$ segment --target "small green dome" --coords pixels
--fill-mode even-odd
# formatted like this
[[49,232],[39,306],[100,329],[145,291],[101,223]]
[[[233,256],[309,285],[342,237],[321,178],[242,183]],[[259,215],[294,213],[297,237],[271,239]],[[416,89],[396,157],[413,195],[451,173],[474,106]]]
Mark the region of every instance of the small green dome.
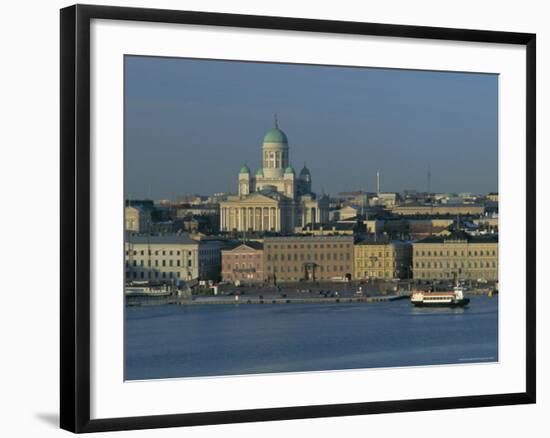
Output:
[[300,176],[309,176],[311,175],[309,170],[304,163],[304,166],[301,171],[300,174]]
[[288,166],[288,168],[287,166],[284,172],[286,174],[293,174],[295,173],[293,168],[292,166]]
[[240,174],[249,174],[250,172],[250,170],[246,164],[243,164],[243,165],[240,170],[239,173]]
[[257,176],[261,176],[263,177],[264,175],[263,168],[259,168],[256,173]]

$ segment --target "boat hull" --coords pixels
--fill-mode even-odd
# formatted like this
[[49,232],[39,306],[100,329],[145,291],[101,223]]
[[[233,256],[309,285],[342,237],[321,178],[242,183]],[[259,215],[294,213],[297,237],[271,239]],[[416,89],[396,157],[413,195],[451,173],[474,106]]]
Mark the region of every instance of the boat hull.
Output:
[[412,304],[416,307],[464,307],[468,305],[470,301],[469,297],[464,299],[452,302],[412,302]]

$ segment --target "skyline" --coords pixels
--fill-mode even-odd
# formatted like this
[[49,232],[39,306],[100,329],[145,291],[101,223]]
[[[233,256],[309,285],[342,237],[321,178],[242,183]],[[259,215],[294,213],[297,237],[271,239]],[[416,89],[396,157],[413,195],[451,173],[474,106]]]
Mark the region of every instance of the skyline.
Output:
[[498,191],[498,76],[485,74],[414,71],[369,68],[316,66],[229,61],[214,61],[125,56],[125,165],[126,197],[163,199],[194,193],[236,192],[238,169],[246,162],[254,173],[259,167],[263,134],[272,127],[275,112],[281,128],[289,137],[290,161],[298,173],[305,161],[313,174],[314,191],[334,194],[344,191],[376,191],[376,172],[380,170],[382,191],[427,190],[427,167],[431,168],[431,192],[463,192],[486,193]]

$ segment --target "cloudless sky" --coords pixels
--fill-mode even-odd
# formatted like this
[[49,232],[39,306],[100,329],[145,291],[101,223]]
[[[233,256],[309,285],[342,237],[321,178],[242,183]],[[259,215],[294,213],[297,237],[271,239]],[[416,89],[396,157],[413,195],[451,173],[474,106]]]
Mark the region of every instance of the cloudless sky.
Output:
[[288,136],[291,163],[298,173],[305,161],[312,173],[314,192],[324,190],[328,193],[356,190],[376,191],[376,171],[380,169],[382,191],[398,191],[409,189],[426,190],[428,166],[432,167],[432,192],[467,192],[484,193],[498,190],[498,75],[303,65],[127,56],[125,60],[125,172],[127,197],[171,198],[185,194],[237,191],[237,173],[245,161],[254,173],[260,165],[262,137],[273,125],[273,115],[277,113],[280,127]]

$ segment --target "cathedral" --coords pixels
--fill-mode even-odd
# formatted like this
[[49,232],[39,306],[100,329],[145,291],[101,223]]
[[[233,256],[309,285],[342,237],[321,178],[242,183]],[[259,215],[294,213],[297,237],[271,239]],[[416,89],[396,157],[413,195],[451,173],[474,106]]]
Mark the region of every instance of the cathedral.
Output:
[[229,196],[227,200],[220,203],[220,230],[225,231],[240,231],[273,232],[288,234],[294,233],[309,225],[328,223],[329,200],[327,195],[317,196],[312,190],[312,180],[310,170],[304,165],[297,178],[289,159],[289,147],[287,135],[279,128],[276,117],[274,125],[264,136],[262,150],[262,165],[254,175],[245,163],[241,168],[238,177],[238,195]]

